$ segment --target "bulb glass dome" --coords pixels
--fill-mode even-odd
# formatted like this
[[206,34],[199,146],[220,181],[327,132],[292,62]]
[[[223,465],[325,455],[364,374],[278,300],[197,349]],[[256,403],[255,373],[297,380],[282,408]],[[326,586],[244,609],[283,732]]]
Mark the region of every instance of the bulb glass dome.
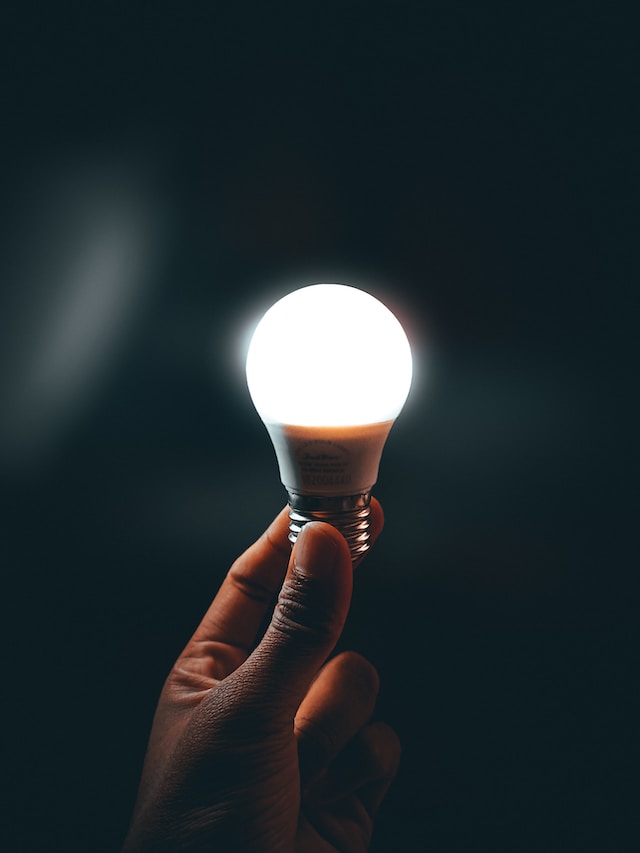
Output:
[[305,426],[350,426],[379,423],[395,419],[403,406],[411,386],[412,362],[409,344],[403,328],[389,309],[371,295],[354,287],[338,284],[315,284],[297,290],[282,298],[267,311],[255,330],[249,348],[246,366],[248,387],[255,407],[265,423]]

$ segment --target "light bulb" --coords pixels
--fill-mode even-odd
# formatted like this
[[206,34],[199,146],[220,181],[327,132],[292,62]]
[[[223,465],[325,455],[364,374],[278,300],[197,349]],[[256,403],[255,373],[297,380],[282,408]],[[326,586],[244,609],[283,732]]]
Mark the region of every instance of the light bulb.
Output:
[[347,540],[354,561],[370,547],[369,519],[371,490],[377,479],[380,461],[386,438],[409,393],[412,375],[412,358],[406,334],[393,313],[373,296],[357,288],[340,284],[313,284],[291,292],[273,305],[263,316],[253,334],[246,361],[247,382],[251,398],[268,431],[276,453],[281,480],[287,491],[290,510],[290,542],[294,542],[303,525],[312,519],[326,521],[337,527]]

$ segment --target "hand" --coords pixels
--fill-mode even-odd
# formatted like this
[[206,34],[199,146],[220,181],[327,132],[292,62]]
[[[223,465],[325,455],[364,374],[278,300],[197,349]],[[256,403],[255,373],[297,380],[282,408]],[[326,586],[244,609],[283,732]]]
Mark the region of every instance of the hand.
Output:
[[[305,526],[292,550],[287,540],[288,518],[284,509],[261,538],[234,563],[205,617],[168,676],[156,710],[136,806],[123,853],[174,853],[178,851],[261,851],[265,853],[317,853],[366,851],[371,839],[374,816],[397,770],[400,748],[395,732],[383,723],[371,721],[379,685],[375,668],[356,652],[345,652],[327,661],[343,629],[351,599],[353,570],[348,547],[342,535],[331,526],[316,521]],[[373,538],[382,528],[382,511],[375,499],[372,503]],[[266,631],[258,638],[277,592],[279,596]]]

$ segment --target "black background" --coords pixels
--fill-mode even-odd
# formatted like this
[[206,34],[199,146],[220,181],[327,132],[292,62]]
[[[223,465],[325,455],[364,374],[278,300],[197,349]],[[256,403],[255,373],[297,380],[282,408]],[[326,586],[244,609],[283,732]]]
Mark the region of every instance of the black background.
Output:
[[[23,851],[116,851],[126,830],[155,701],[166,672],[199,620],[233,558],[255,539],[285,500],[268,438],[247,398],[239,355],[249,326],[289,286],[323,280],[358,284],[380,296],[400,317],[413,343],[417,372],[411,396],[388,441],[375,491],[387,513],[386,532],[357,575],[353,607],[341,646],[357,648],[376,664],[383,680],[378,713],[396,727],[405,746],[400,774],[380,814],[375,851],[621,851],[637,849],[637,637],[631,416],[637,384],[633,362],[637,84],[632,16],[614,4],[326,3],[276,4],[25,4],[5,15],[2,30],[2,421],[3,704],[5,849]],[[70,264],[107,208],[116,224],[132,216],[140,260],[98,356],[93,333],[70,361],[90,365],[75,384],[29,385],[29,365],[60,319]],[[104,311],[73,311],[58,339],[70,340]],[[292,353],[292,385],[300,378],[304,354]]]

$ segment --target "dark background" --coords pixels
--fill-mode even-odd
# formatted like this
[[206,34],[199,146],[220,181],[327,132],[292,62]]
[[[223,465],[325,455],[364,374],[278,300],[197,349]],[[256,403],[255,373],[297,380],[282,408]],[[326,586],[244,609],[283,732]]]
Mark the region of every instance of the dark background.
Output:
[[[603,3],[515,4],[296,4],[24,4],[2,14],[2,187],[0,257],[0,426],[3,610],[3,809],[9,851],[117,851],[126,830],[155,702],[167,670],[197,624],[233,558],[257,537],[285,500],[268,438],[247,397],[240,358],[249,327],[275,298],[298,284],[327,280],[358,284],[380,296],[403,321],[413,345],[417,372],[410,400],[388,439],[376,492],[387,512],[386,533],[358,573],[352,612],[341,646],[357,648],[377,665],[383,682],[378,713],[397,728],[405,749],[400,774],[381,812],[373,850],[535,853],[638,849],[638,645],[632,415],[637,383],[634,364],[637,107],[634,27],[624,7]],[[292,387],[302,369],[292,354]]]

